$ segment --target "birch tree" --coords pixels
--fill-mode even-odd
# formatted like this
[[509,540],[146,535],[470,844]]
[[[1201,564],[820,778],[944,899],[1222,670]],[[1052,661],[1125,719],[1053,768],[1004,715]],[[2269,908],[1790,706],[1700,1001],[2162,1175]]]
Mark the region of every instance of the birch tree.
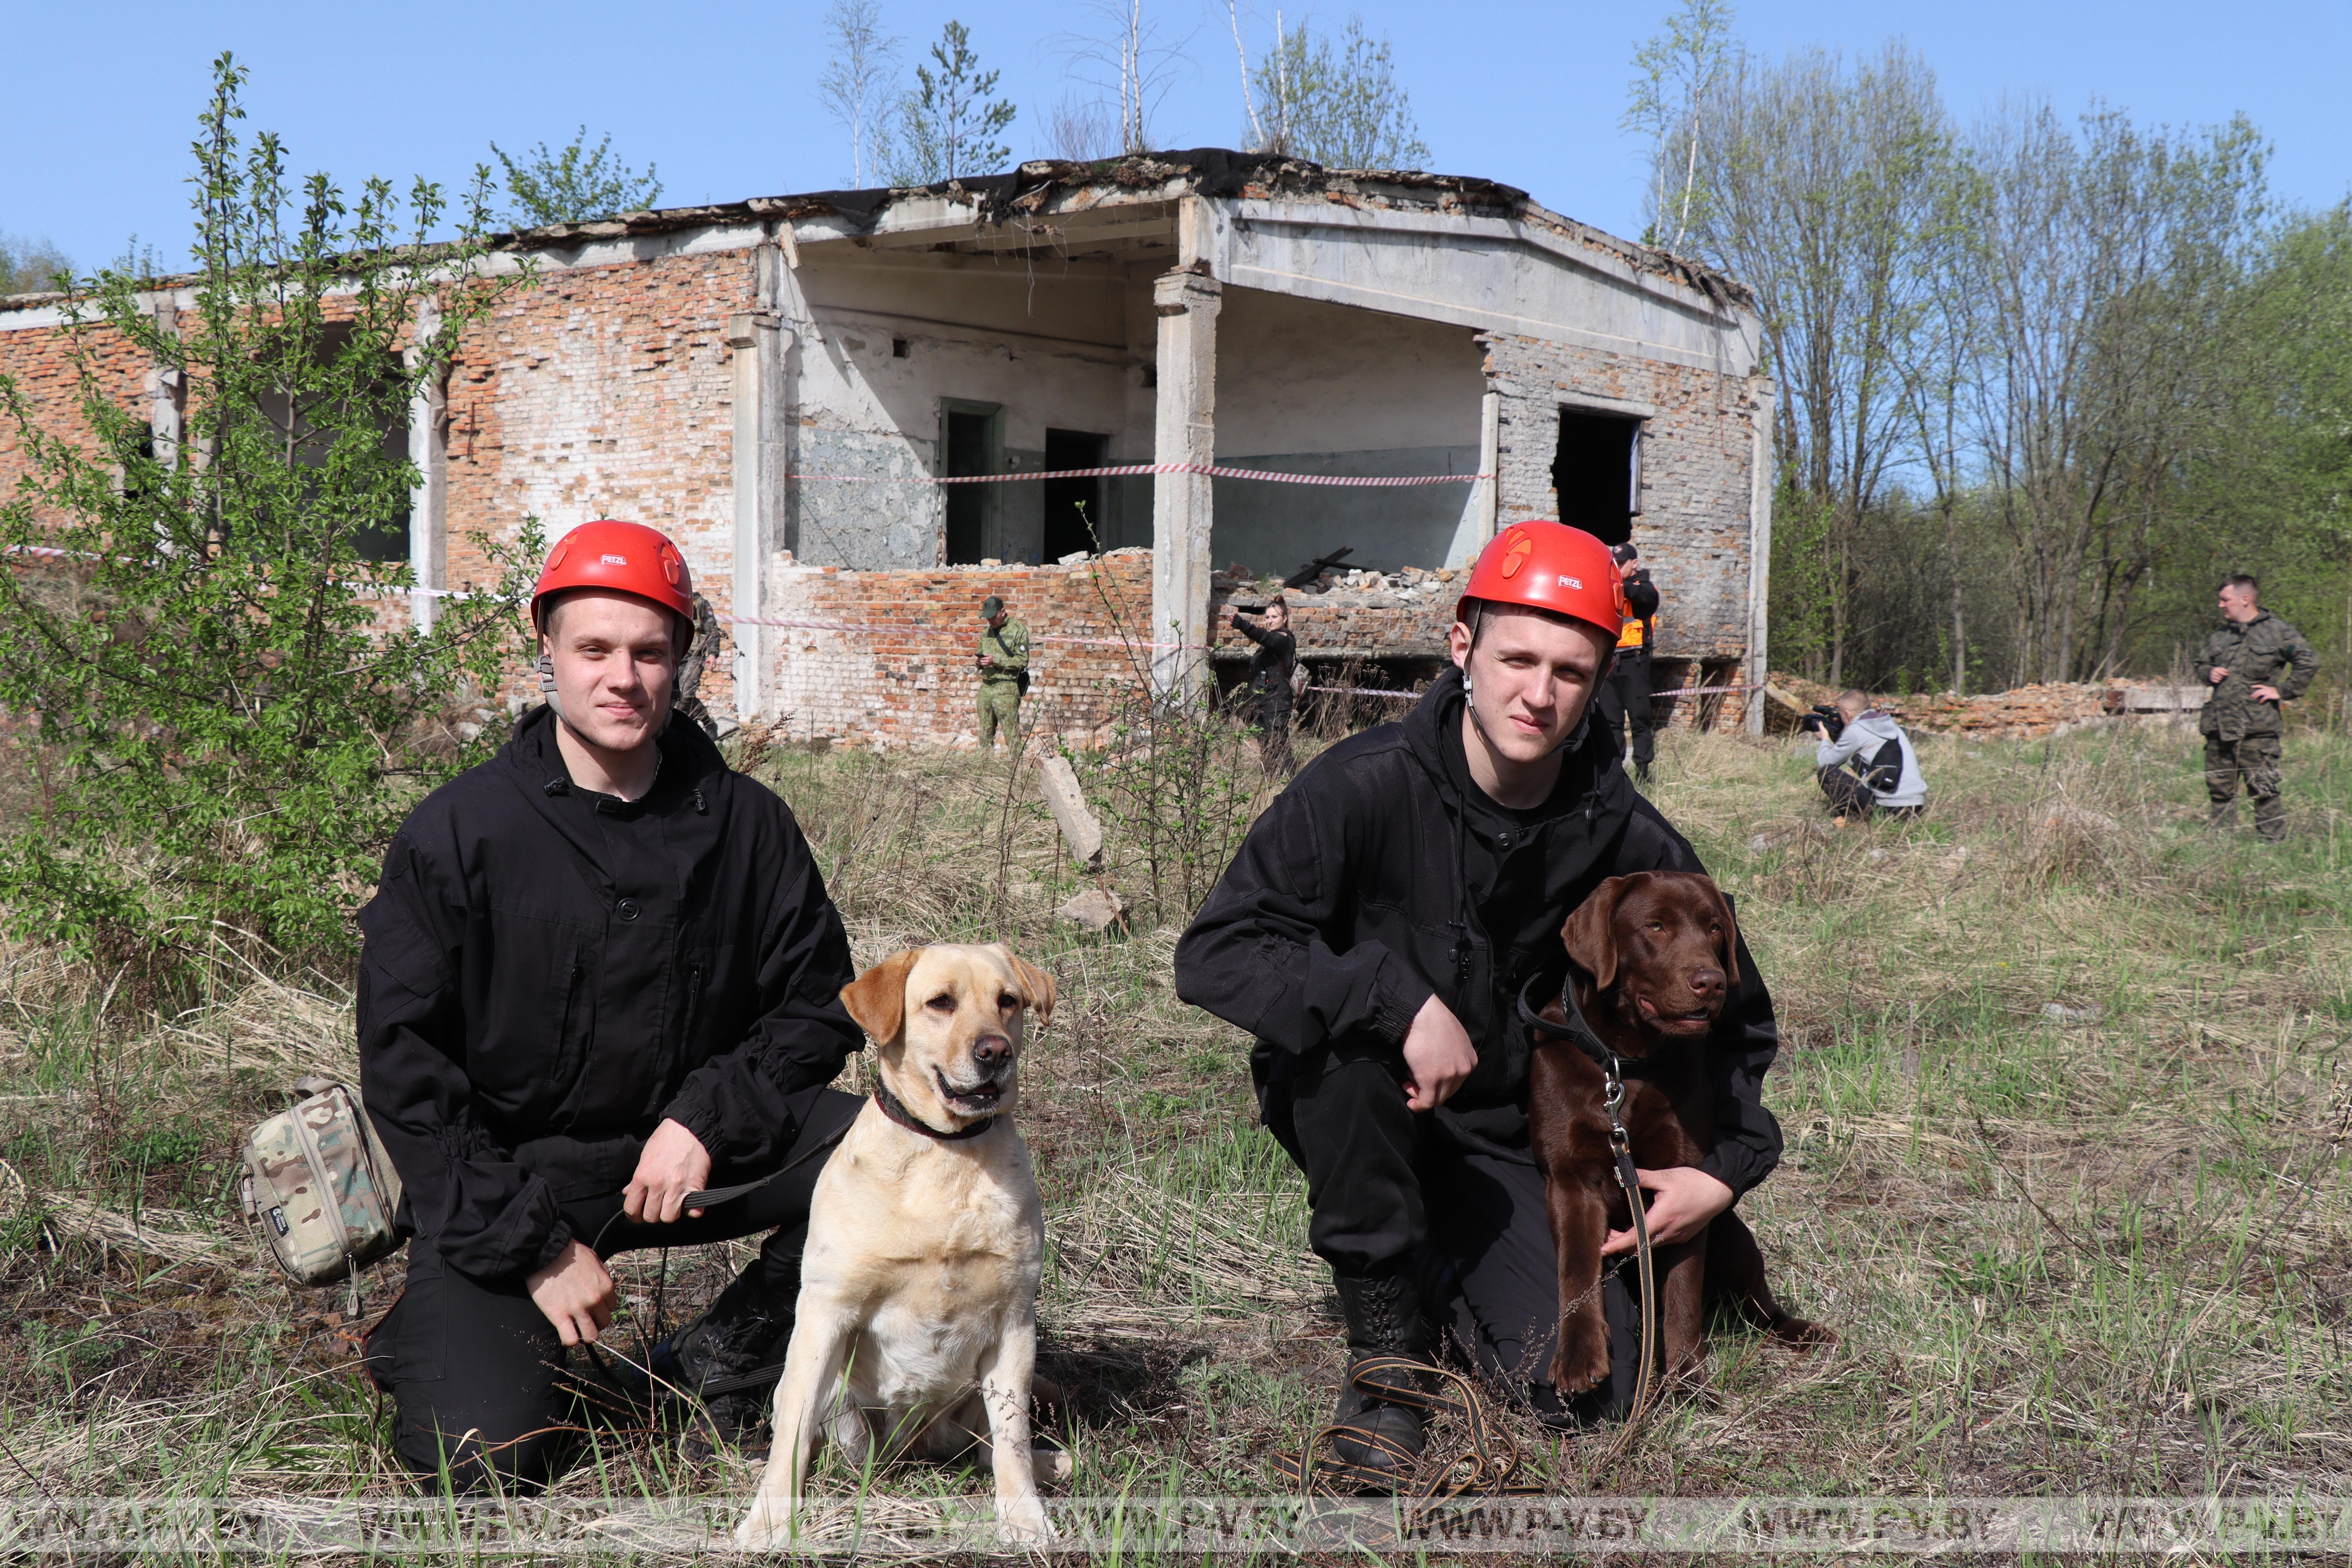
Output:
[[1815,49],[1774,65],[1736,56],[1701,99],[1688,135],[1713,153],[1698,169],[1690,239],[1699,253],[1755,289],[1771,370],[1781,382],[1791,416],[1775,425],[1783,479],[1801,490],[1820,515],[1828,602],[1829,679],[1843,681],[1851,616],[1856,528],[1904,450],[1906,376],[1927,298],[1926,238],[1938,222],[1938,180],[1950,134],[1931,71],[1897,44],[1849,69],[1838,57]]
[[879,0],[834,0],[824,17],[824,28],[832,42],[832,54],[817,86],[820,101],[849,135],[851,156],[850,184],[859,189],[888,157],[888,120],[901,95],[897,58],[901,40],[884,29]]

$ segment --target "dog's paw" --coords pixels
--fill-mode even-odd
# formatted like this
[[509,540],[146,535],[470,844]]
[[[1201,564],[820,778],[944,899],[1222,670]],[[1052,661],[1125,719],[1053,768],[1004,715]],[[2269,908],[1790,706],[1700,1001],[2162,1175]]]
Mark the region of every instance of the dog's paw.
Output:
[[1770,1337],[1777,1342],[1801,1353],[1832,1348],[1840,1343],[1840,1337],[1833,1330],[1801,1318],[1786,1317],[1773,1324],[1769,1331]]
[[1598,1342],[1587,1342],[1587,1336],[1571,1332],[1564,1336],[1553,1364],[1553,1384],[1564,1398],[1591,1392],[1608,1378],[1610,1371],[1606,1336],[1594,1336]]
[[1015,1500],[1000,1499],[998,1506],[998,1528],[1000,1535],[1009,1545],[1034,1550],[1048,1549],[1058,1537],[1046,1515],[1040,1499],[1033,1496]]
[[1032,1439],[1031,1457],[1033,1475],[1039,1485],[1068,1481],[1075,1471],[1074,1458],[1068,1450],[1055,1443]]
[[752,1552],[767,1551],[790,1541],[793,1511],[789,1504],[762,1495],[756,1497],[749,1512],[734,1531],[734,1542],[739,1550]]

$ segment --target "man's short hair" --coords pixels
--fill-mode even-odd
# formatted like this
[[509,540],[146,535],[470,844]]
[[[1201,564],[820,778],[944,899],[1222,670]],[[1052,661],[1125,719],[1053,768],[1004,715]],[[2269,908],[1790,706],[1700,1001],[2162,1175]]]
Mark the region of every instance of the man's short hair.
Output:
[[1837,701],[1842,705],[1851,702],[1857,710],[1866,710],[1870,705],[1870,699],[1867,693],[1858,689],[1847,689],[1838,693]]
[[2258,581],[2253,575],[2241,573],[2229,575],[2224,580],[2224,587],[2242,589],[2251,596],[2258,597]]

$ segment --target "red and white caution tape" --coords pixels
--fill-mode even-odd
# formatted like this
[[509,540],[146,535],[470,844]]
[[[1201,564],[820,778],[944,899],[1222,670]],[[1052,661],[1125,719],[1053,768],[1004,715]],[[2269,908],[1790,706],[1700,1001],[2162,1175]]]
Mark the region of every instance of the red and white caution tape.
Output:
[[1409,699],[1417,700],[1425,694],[1420,691],[1309,685],[1306,689],[1310,692],[1318,692],[1384,698]]
[[1338,476],[1236,468],[1213,465],[1171,463],[1125,465],[1074,469],[961,476],[860,476],[796,473],[785,476],[790,479],[804,482],[866,484],[968,484],[1168,474],[1192,474],[1222,479],[1350,488],[1393,488],[1482,481],[1493,478],[1491,474],[1390,477]]

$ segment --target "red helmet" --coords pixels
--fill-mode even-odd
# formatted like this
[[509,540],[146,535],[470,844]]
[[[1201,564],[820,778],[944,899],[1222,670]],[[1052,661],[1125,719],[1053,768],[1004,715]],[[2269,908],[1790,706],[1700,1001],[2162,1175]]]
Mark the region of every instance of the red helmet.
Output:
[[1467,622],[1471,601],[1522,605],[1572,617],[1601,628],[1612,640],[1621,635],[1627,610],[1621,573],[1609,547],[1591,534],[1547,519],[1510,524],[1481,551],[1456,609],[1457,618]]
[[562,537],[551,550],[532,594],[531,615],[534,627],[541,626],[541,606],[551,595],[569,590],[592,588],[627,594],[648,601],[682,617],[690,639],[696,616],[691,575],[683,555],[667,537],[646,524],[614,520],[597,520],[580,524]]

